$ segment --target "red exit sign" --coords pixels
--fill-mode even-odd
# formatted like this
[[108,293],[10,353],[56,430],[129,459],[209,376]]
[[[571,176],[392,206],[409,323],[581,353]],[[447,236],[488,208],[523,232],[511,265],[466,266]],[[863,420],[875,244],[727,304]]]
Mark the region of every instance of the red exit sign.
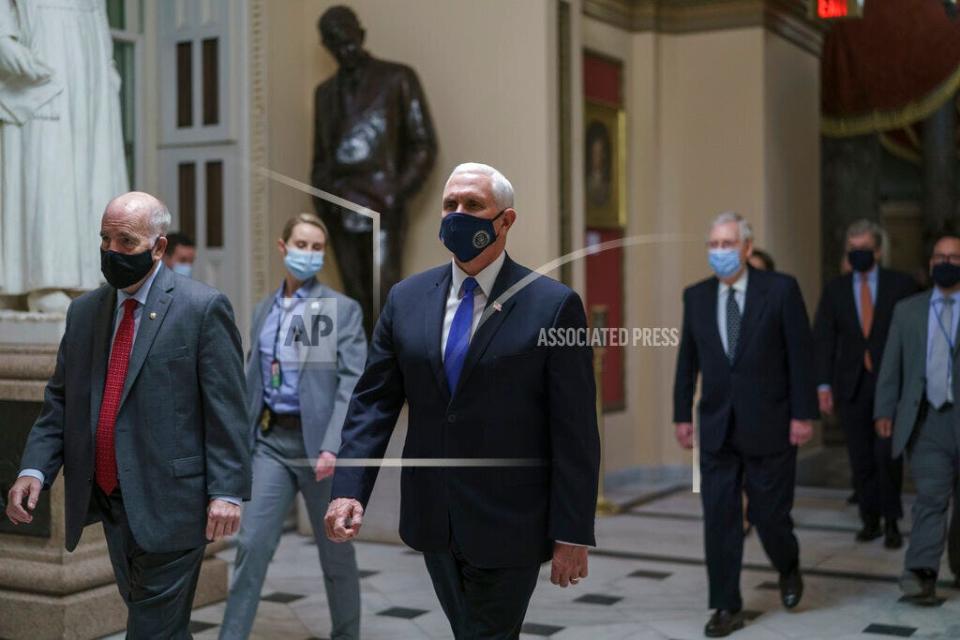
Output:
[[825,20],[838,19],[853,17],[860,17],[862,14],[862,0],[812,0],[812,9],[811,13],[817,18]]

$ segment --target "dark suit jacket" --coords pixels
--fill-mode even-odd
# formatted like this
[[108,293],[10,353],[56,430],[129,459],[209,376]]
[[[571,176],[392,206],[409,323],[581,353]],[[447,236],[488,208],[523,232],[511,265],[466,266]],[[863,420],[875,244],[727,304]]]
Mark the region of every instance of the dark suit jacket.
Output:
[[854,296],[853,274],[842,275],[833,279],[824,288],[815,318],[814,327],[818,384],[831,384],[835,397],[847,400],[854,398],[864,367],[864,352],[869,349],[875,373],[879,371],[894,309],[897,302],[917,292],[917,286],[914,280],[906,274],[879,268],[877,278],[877,289],[872,327],[869,337],[863,336]]
[[782,273],[758,271],[750,267],[739,341],[732,365],[723,349],[717,322],[718,280],[713,276],[684,290],[684,317],[674,385],[674,422],[690,422],[697,377],[701,373],[701,395],[699,403],[700,447],[714,453],[723,446],[732,414],[735,424],[737,445],[747,455],[763,455],[779,452],[789,447],[789,423],[791,419],[816,419],[818,412],[813,370],[813,342],[802,294],[795,279]]
[[382,213],[401,211],[407,198],[417,191],[432,167],[436,156],[436,137],[425,95],[415,71],[409,66],[369,57],[356,72],[359,84],[351,93],[353,100],[349,113],[343,110],[345,75],[341,70],[316,87],[314,111],[314,150],[310,180],[314,186]]
[[[340,458],[382,458],[404,401],[409,404],[409,422],[403,458],[514,458],[543,460],[543,466],[425,467],[402,469],[400,535],[407,544],[420,551],[448,550],[452,533],[469,562],[482,567],[508,567],[535,564],[551,557],[553,540],[594,545],[594,521],[600,456],[591,348],[537,345],[542,329],[586,327],[583,306],[577,293],[550,278],[538,276],[506,257],[485,310],[490,319],[481,323],[471,341],[457,389],[451,395],[441,361],[442,327],[452,268],[447,264],[411,277],[392,287],[375,330],[366,369],[357,385],[344,426]],[[337,468],[332,497],[351,497],[367,504],[379,468]],[[530,276],[496,311],[492,303],[526,276]]]
[[[169,271],[161,264],[144,306],[132,351],[115,427],[115,444],[119,481],[130,528],[138,544],[146,551],[162,553],[205,545],[206,510],[210,496],[222,495],[250,499],[250,452],[244,396],[241,343],[229,301],[217,290]],[[94,481],[95,438],[113,330],[116,290],[105,285],[74,300],[67,313],[65,333],[60,344],[55,371],[46,388],[42,412],[29,435],[20,467],[42,470],[48,490],[62,466],[65,485],[66,549],[75,549],[84,526],[100,519],[97,509],[91,509],[91,493]]]

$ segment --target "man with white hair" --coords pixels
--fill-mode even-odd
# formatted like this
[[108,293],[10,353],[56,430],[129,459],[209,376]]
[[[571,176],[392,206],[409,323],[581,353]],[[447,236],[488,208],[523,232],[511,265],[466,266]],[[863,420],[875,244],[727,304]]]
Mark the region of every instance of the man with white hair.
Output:
[[756,270],[747,264],[753,248],[751,226],[739,215],[730,211],[715,218],[708,235],[708,261],[715,275],[684,290],[684,311],[674,390],[674,416],[676,440],[687,450],[693,447],[692,404],[700,374],[699,431],[701,483],[710,608],[715,610],[704,631],[708,637],[724,637],[744,626],[740,585],[744,537],[741,492],[744,487],[749,500],[747,519],[754,524],[767,555],[778,572],[782,604],[790,610],[799,604],[803,592],[798,545],[791,516],[794,493],[797,447],[811,439],[813,419],[818,416],[813,367],[813,342],[803,298],[795,278],[778,272]]
[[[587,547],[594,545],[594,519],[598,485],[599,450],[591,347],[587,344],[540,343],[542,330],[581,331],[587,326],[582,301],[572,289],[515,263],[504,251],[508,233],[517,219],[511,183],[493,167],[471,163],[458,166],[447,181],[442,200],[441,241],[453,255],[451,262],[405,279],[391,289],[375,330],[366,368],[355,389],[344,425],[338,460],[382,458],[405,400],[410,414],[403,459],[430,459],[423,466],[409,460],[402,470],[400,532],[403,541],[423,553],[427,568],[456,638],[517,639],[542,563],[552,558],[552,581],[563,588],[587,577]],[[357,536],[379,466],[337,466],[326,523],[327,535],[337,542]]]
[[132,191],[109,202],[101,221],[101,268],[107,284],[71,302],[54,372],[46,387],[42,411],[29,434],[22,461],[20,476],[10,491],[6,514],[15,525],[31,523],[40,492],[49,489],[61,469],[65,472],[66,549],[73,552],[86,525],[101,520],[119,590],[128,608],[127,635],[131,638],[191,638],[188,628],[191,607],[206,543],[235,533],[240,521],[240,501],[250,499],[250,441],[246,418],[241,343],[230,304],[221,292],[167,270],[162,264],[170,215],[163,203],[148,194]]

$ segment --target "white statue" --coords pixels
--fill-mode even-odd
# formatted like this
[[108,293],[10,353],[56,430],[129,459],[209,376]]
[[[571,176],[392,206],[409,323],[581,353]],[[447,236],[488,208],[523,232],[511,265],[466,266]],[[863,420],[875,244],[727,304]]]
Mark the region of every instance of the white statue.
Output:
[[0,0],[0,296],[30,294],[31,307],[48,310],[69,300],[60,291],[90,290],[102,283],[98,246],[99,219],[108,200],[128,190],[120,115],[119,93],[120,79],[113,65],[112,44],[103,0]]

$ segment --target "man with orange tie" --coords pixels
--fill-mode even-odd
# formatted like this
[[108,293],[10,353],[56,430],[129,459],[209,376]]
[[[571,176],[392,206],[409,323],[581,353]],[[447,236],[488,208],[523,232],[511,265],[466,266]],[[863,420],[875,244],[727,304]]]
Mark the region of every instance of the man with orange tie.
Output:
[[814,333],[816,345],[819,407],[822,414],[831,415],[836,411],[846,436],[854,487],[859,497],[859,508],[863,526],[856,536],[857,541],[866,542],[883,536],[886,548],[895,549],[903,545],[897,521],[901,518],[902,460],[891,456],[890,440],[878,438],[873,427],[873,409],[877,376],[895,304],[918,290],[911,276],[881,267],[883,231],[876,223],[863,219],[850,224],[845,235],[846,258],[854,271],[835,278],[825,286],[814,322]]
[[42,411],[32,428],[22,457],[20,476],[9,492],[6,514],[14,524],[30,523],[41,490],[49,489],[62,468],[65,497],[65,547],[73,552],[85,526],[101,520],[119,591],[128,609],[127,638],[189,639],[190,613],[206,543],[234,533],[239,526],[240,500],[249,500],[251,482],[249,425],[246,419],[241,343],[229,301],[219,291],[168,270],[162,263],[171,216],[164,204],[147,193],[131,192],[109,202],[101,221],[101,268],[108,284],[75,299],[69,307],[54,372],[46,387]]

